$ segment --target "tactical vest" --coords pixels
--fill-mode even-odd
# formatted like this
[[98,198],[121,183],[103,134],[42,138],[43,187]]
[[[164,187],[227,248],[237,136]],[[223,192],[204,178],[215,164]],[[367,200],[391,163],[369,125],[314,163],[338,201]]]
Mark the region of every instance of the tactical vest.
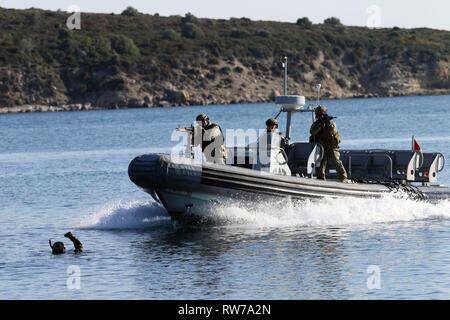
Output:
[[332,148],[337,148],[341,141],[341,138],[339,132],[338,132],[335,124],[331,121],[330,124],[325,126],[315,137],[315,141],[321,144],[325,149]]
[[217,125],[213,123],[210,123],[209,125],[202,130],[202,151],[204,151],[206,147],[210,144],[215,141],[215,139],[220,135],[224,136],[223,135],[221,128]]
[[[227,152],[224,143],[224,138],[223,133],[219,125],[212,123],[210,123],[207,127],[202,130],[202,151],[205,151],[206,148],[217,139],[217,137],[221,136],[222,143],[220,147],[220,153],[224,160],[226,159]],[[213,149],[212,148],[210,156],[208,153],[204,155],[208,158],[206,159],[215,158],[216,154],[215,153],[215,149]]]

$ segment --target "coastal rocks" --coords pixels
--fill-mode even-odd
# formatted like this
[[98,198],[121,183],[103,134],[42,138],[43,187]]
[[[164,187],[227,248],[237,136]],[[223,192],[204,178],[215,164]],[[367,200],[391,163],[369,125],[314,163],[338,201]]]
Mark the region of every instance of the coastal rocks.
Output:
[[156,106],[161,107],[168,107],[172,106],[170,102],[165,100],[160,100],[156,105]]
[[127,107],[133,108],[137,108],[146,107],[146,104],[144,100],[137,97],[133,97],[129,98],[127,103]]
[[20,106],[18,110],[28,110],[24,105],[60,105],[68,103],[71,99],[66,95],[66,91],[62,80],[58,74],[52,70],[43,70],[39,73],[33,73],[28,70],[15,69],[11,69],[7,67],[0,67],[0,108]]
[[[256,64],[246,64],[236,60],[218,60],[215,65],[207,69],[197,68],[198,74],[194,77],[186,77],[183,70],[179,70],[162,81],[154,81],[152,77],[134,73],[130,74],[110,69],[101,69],[91,72],[75,68],[62,71],[60,77],[49,75],[31,76],[24,72],[0,67],[0,113],[46,112],[75,111],[99,109],[141,108],[210,105],[217,105],[273,102],[275,98],[283,93],[283,81],[282,74],[271,74],[267,68],[272,65],[273,61],[263,61]],[[380,59],[361,73],[349,72],[336,62],[330,60],[324,56],[319,55],[312,65],[302,64],[297,73],[293,70],[288,82],[288,94],[303,95],[309,100],[315,100],[317,96],[315,86],[319,81],[322,85],[320,99],[363,98],[391,96],[431,94],[448,94],[450,90],[449,76],[450,66],[448,62],[430,63],[412,67],[392,64],[388,59]],[[210,79],[204,76],[212,72],[216,76]],[[88,80],[82,79],[83,74]],[[85,88],[83,92],[78,89]]]
[[167,100],[168,101],[172,103],[181,104],[187,104],[190,99],[190,95],[188,91],[186,90],[178,90],[166,89],[165,93]]
[[119,108],[145,108],[153,106],[153,98],[147,95],[143,96],[137,94],[133,92],[122,90],[124,91],[113,91],[109,90],[107,91],[101,92],[98,96],[94,96],[89,99],[94,106],[98,108],[108,109]]
[[96,109],[91,106],[91,103],[84,104],[78,103],[80,104],[72,104],[56,106],[48,105],[25,105],[10,107],[9,108],[5,107],[0,107],[0,114],[15,113],[19,113],[42,112],[51,112],[74,111],[78,111]]
[[269,94],[269,99],[272,100],[276,99],[274,98],[281,95],[277,90],[272,90],[270,96]]
[[4,107],[0,107],[0,114],[15,113],[20,113],[31,112],[35,111],[33,107],[34,106],[24,105],[26,106],[22,106]]
[[112,74],[99,71],[92,74],[92,78],[97,85],[98,89],[94,92],[83,98],[83,100],[88,101],[96,108],[105,109],[132,108],[146,108],[154,106],[154,100],[152,96],[142,90],[142,83],[131,77],[123,72],[114,73]]
[[343,89],[349,88],[351,87],[351,83],[350,81],[346,79],[341,77],[341,78],[336,79],[336,83]]
[[101,92],[99,96],[95,98],[93,98],[89,99],[97,106],[99,106],[105,108],[113,108],[116,106],[121,107],[125,107],[127,103],[127,92],[125,91],[117,91],[107,90],[109,91],[105,91]]
[[148,108],[148,107],[152,107],[154,103],[154,99],[153,96],[149,95],[145,95],[143,99],[144,99],[144,106]]

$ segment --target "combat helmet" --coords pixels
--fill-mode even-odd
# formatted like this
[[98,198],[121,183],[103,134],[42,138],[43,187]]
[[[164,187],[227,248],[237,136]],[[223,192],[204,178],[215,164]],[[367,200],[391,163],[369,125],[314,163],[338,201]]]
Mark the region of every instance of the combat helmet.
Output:
[[277,119],[273,118],[269,118],[266,122],[266,126],[271,126],[278,125],[278,123]]
[[202,121],[208,119],[209,119],[207,115],[204,113],[199,114],[196,118],[196,121]]
[[319,105],[319,106],[315,108],[315,113],[316,115],[321,114],[327,114],[327,108],[325,106]]

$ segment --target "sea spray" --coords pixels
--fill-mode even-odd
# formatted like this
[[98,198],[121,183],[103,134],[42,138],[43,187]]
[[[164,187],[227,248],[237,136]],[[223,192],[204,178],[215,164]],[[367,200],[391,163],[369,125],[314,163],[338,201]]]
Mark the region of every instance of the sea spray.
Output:
[[366,225],[380,223],[400,222],[441,218],[446,219],[450,218],[450,200],[444,200],[437,203],[431,203],[423,201],[410,200],[406,194],[398,193],[396,194],[389,194],[380,199],[344,198],[299,201],[287,200],[272,202],[258,202],[244,201],[234,202],[224,205],[213,205],[209,207],[198,208],[191,213],[200,216],[199,221],[207,221],[216,224],[274,228],[298,226],[329,226]]
[[[444,200],[437,203],[409,200],[406,194],[398,193],[396,194],[388,194],[380,199],[344,198],[299,201],[286,199],[268,202],[236,201],[221,205],[217,203],[190,210],[196,219],[185,219],[185,224],[191,224],[194,220],[196,225],[233,226],[264,228],[307,227],[350,226],[368,225],[380,223],[403,222],[418,220],[437,219],[450,219],[450,200]],[[85,217],[76,228],[85,229],[108,230],[139,229],[144,229],[152,227],[172,225],[171,220],[166,210],[156,202],[123,202],[119,201],[106,206]]]
[[93,213],[84,218],[77,227],[83,229],[110,230],[137,229],[143,229],[160,225],[166,225],[170,220],[166,210],[158,204],[154,202],[141,202],[137,201],[124,203],[120,201],[109,205],[108,205]]

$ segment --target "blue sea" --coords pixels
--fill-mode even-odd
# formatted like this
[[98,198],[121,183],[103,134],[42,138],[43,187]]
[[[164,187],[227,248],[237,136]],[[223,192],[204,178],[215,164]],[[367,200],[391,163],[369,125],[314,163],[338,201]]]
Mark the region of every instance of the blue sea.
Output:
[[[328,200],[317,202],[292,203],[288,201],[276,203],[231,202],[221,206],[211,206],[206,214],[217,222],[205,224],[173,223],[165,210],[129,180],[127,171],[129,162],[136,156],[147,153],[169,153],[178,142],[171,139],[175,127],[192,125],[197,114],[204,112],[224,129],[263,129],[265,120],[276,115],[279,109],[274,103],[258,104],[45,113],[3,114],[0,118],[0,299],[108,299],[188,300],[269,299],[292,300],[315,299],[450,299],[450,202],[444,201],[433,204],[392,197],[382,199]],[[342,138],[341,149],[373,148],[410,149],[413,135],[424,152],[440,152],[450,160],[450,95],[322,101],[334,117]],[[311,114],[298,113],[293,116],[292,141],[308,140]],[[65,242],[68,251],[61,255],[52,255],[48,240]],[[83,244],[84,252],[74,254],[72,242],[63,236],[70,230]],[[450,184],[450,169],[446,167],[439,177],[440,184]],[[279,116],[280,131],[285,131],[286,114]]]

